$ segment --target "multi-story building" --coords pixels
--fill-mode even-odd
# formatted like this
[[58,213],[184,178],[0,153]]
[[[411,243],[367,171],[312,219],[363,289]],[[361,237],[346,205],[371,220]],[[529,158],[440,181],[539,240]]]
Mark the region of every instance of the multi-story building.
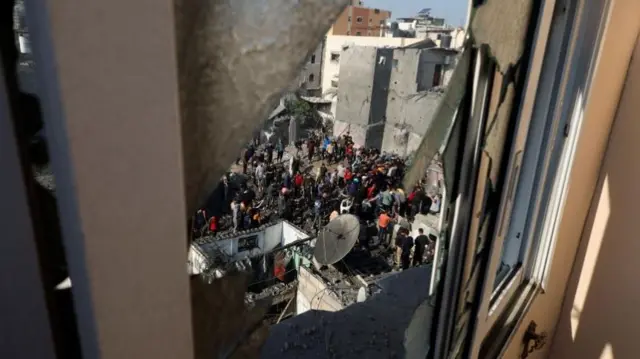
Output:
[[324,44],[326,40],[323,40],[310,55],[307,59],[300,72],[298,79],[298,87],[305,92],[306,95],[311,96],[321,96],[322,90],[322,77]]
[[356,145],[378,148],[384,151],[407,155],[417,149],[423,136],[431,122],[435,111],[443,95],[442,91],[434,88],[440,88],[443,84],[444,73],[453,69],[457,51],[435,47],[433,41],[427,39],[413,45],[401,48],[378,48],[363,46],[356,46],[345,49],[342,53],[340,68],[342,77],[337,93],[337,111],[334,123],[334,135],[338,136],[349,130]]
[[410,45],[421,41],[420,39],[412,38],[367,37],[347,36],[335,36],[331,35],[326,37],[324,44],[322,66],[322,80],[321,87],[323,95],[334,95],[337,90],[339,79],[341,51],[353,46],[366,46],[378,48],[391,47],[401,47]]
[[372,36],[378,37],[383,34],[387,22],[391,17],[390,11],[373,8],[363,7],[361,1],[352,1],[352,5],[350,5],[343,11],[327,34],[330,35]]

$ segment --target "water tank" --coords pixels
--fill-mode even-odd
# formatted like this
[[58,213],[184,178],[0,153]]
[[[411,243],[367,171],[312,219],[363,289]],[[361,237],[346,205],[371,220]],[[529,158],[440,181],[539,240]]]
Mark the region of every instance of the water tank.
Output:
[[450,35],[446,35],[442,34],[440,41],[441,39],[440,47],[445,48],[450,48],[451,46],[452,40],[452,36]]

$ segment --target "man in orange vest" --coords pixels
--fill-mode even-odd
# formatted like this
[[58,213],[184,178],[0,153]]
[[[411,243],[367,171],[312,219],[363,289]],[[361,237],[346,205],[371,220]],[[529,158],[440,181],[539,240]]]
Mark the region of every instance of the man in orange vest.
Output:
[[387,240],[387,239],[389,232],[391,222],[391,218],[384,209],[382,209],[378,219],[378,228],[379,230],[378,235],[380,244],[384,243],[388,246],[389,244]]

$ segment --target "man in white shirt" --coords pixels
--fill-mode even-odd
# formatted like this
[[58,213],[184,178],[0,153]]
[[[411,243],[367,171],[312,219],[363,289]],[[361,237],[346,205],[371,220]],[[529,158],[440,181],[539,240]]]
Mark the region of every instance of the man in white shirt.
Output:
[[255,177],[257,182],[257,186],[261,188],[264,186],[265,174],[265,166],[263,163],[259,163],[256,167],[255,172]]

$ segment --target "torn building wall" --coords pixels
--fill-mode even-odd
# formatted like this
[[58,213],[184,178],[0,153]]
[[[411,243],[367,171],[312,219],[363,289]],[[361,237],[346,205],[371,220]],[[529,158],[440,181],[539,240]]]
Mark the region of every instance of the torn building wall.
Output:
[[355,143],[364,147],[366,139],[366,131],[369,121],[376,64],[379,60],[376,47],[353,46],[342,51],[340,70],[342,78],[340,82],[337,98],[336,119],[334,123],[334,134],[338,135],[349,131]]
[[442,96],[441,92],[432,90],[452,63],[456,52],[450,50],[442,51],[431,48],[408,48],[380,49],[355,46],[343,50],[341,57],[341,79],[338,91],[338,100],[336,118],[334,125],[334,135],[338,136],[349,130],[356,145],[378,148],[384,151],[407,155],[416,150],[433,117],[438,104]]
[[437,107],[443,96],[442,92],[438,91],[423,91],[425,92],[408,94],[403,97],[390,95],[388,103],[387,117],[385,127],[385,134],[382,143],[381,150],[396,153],[400,155],[408,155],[417,150],[424,134],[431,123]]

